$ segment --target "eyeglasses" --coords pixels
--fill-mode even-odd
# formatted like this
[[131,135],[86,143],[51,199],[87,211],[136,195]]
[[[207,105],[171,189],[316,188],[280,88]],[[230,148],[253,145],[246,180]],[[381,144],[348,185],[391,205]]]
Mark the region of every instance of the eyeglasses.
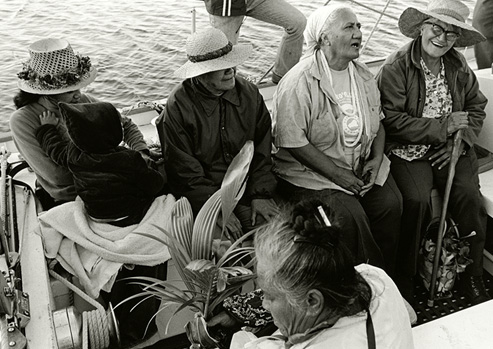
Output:
[[457,40],[460,35],[459,33],[452,31],[447,31],[442,27],[439,25],[435,23],[429,22],[423,22],[432,26],[431,28],[433,32],[436,36],[440,36],[444,33],[447,40],[448,41],[453,41]]

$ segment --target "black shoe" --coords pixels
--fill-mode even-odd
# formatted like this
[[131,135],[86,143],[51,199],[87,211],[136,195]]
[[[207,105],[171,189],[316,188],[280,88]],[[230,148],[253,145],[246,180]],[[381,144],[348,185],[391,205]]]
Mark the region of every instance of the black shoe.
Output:
[[459,280],[459,284],[460,288],[463,292],[468,300],[474,305],[484,302],[491,299],[491,298],[487,292],[484,284],[482,276],[461,275]]

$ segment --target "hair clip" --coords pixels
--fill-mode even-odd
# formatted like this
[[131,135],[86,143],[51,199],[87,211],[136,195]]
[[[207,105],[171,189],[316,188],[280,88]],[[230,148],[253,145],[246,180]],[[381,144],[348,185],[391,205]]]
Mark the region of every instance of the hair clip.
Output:
[[318,210],[326,226],[329,227],[331,226],[331,224],[322,206],[317,206]]

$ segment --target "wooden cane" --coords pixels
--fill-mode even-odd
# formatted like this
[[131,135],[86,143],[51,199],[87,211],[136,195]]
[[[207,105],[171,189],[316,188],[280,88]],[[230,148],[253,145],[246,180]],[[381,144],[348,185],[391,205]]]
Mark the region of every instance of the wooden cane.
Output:
[[460,155],[459,152],[463,130],[461,129],[455,133],[453,143],[452,152],[450,160],[447,179],[444,193],[443,202],[439,224],[434,261],[430,285],[430,292],[427,304],[429,307],[433,307],[436,288],[436,282],[442,246],[443,238],[445,234],[445,226],[448,204],[452,185],[455,174],[455,168]]

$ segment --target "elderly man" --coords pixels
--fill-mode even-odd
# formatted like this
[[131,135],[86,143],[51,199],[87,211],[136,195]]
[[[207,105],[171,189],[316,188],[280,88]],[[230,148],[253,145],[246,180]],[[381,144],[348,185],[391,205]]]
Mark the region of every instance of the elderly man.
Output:
[[219,29],[212,28],[192,34],[186,43],[188,61],[174,73],[179,77],[186,79],[171,92],[163,116],[157,124],[163,151],[167,154],[165,166],[171,191],[180,196],[185,196],[190,202],[195,216],[211,195],[218,190],[230,163],[248,140],[253,140],[255,149],[253,159],[249,169],[248,180],[245,193],[227,224],[228,232],[234,239],[249,230],[263,219],[268,219],[279,211],[272,197],[276,184],[275,176],[271,171],[271,119],[262,97],[255,85],[241,78],[237,77],[235,67],[247,59],[251,51],[251,45],[233,45]]
[[379,94],[376,82],[366,66],[355,61],[359,56],[362,35],[357,17],[350,8],[330,5],[317,10],[309,17],[305,34],[307,52],[300,62],[288,72],[280,83],[274,100],[275,130],[275,145],[279,149],[274,158],[274,170],[280,179],[278,191],[291,201],[316,196],[334,208],[341,227],[348,227],[347,231],[356,234],[343,234],[342,238],[355,255],[358,262],[365,262],[384,267],[391,276],[395,267],[396,251],[402,208],[402,198],[389,172],[389,163],[383,152],[385,134],[380,122],[382,117]]

